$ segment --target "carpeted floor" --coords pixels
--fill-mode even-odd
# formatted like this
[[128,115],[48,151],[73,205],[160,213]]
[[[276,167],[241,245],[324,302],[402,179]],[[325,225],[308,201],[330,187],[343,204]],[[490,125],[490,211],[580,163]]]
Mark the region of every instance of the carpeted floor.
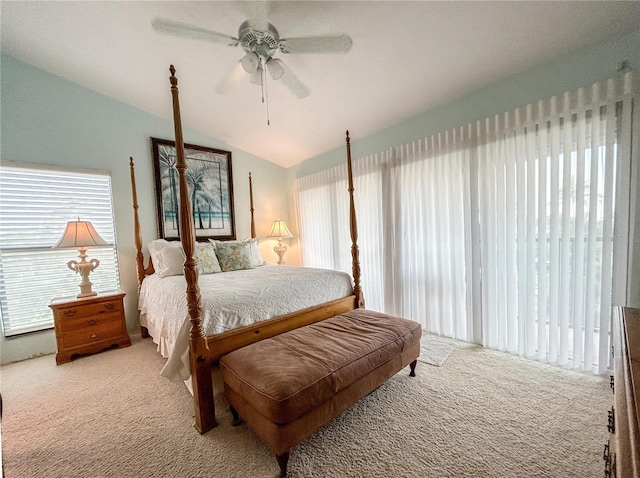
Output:
[[[569,371],[474,346],[459,347],[438,367],[418,362],[417,377],[410,378],[406,369],[292,450],[289,478],[314,477],[420,478],[424,477],[523,478],[586,478],[603,476],[602,447],[607,438],[606,413],[612,397],[606,379]],[[201,437],[192,426],[192,398],[182,383],[172,383],[157,375],[163,363],[151,341],[133,337],[132,347],[108,351],[56,367],[53,355],[1,367],[1,389],[4,405],[2,424],[2,447],[5,478],[169,477],[274,478],[279,469],[270,451],[246,425],[234,428],[223,398],[217,399],[219,426]]]

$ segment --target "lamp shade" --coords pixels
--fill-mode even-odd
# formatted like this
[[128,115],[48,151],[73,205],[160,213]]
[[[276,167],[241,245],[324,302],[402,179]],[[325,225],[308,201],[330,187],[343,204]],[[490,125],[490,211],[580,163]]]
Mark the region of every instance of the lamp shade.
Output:
[[57,248],[84,248],[109,245],[109,244],[97,233],[90,221],[69,221],[67,225],[64,233],[60,240],[52,247]]
[[292,238],[293,236],[287,226],[284,220],[278,220],[273,222],[271,229],[267,237],[278,238]]
[[266,63],[267,68],[271,76],[275,80],[281,79],[284,74],[284,67],[282,61],[278,59],[270,58]]
[[240,62],[244,70],[248,73],[255,73],[260,65],[260,59],[258,55],[254,52],[248,52],[240,61]]

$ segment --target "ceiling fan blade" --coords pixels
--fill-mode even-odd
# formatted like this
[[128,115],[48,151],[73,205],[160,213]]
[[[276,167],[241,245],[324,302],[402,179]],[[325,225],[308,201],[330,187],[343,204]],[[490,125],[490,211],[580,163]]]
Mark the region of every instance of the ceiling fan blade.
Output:
[[329,36],[304,37],[296,38],[281,39],[279,43],[280,50],[284,53],[345,53],[350,50],[353,42],[350,36],[345,34]]
[[220,83],[215,89],[216,93],[221,94],[226,94],[230,92],[241,80],[245,76],[245,71],[240,62],[239,61],[236,65],[229,73]]
[[159,32],[189,38],[217,43],[222,43],[231,46],[236,46],[239,44],[239,40],[233,37],[195,26],[164,19],[157,18],[152,21],[152,28]]
[[280,80],[288,87],[293,94],[299,98],[304,98],[311,94],[309,90],[291,70],[291,69],[282,62],[279,64],[284,68],[284,72]]

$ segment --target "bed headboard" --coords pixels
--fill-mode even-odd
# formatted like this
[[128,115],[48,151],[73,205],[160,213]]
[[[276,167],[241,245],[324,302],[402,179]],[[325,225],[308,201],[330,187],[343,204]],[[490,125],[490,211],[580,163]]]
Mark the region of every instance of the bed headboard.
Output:
[[[198,296],[188,303],[199,304],[199,289],[197,285],[197,269],[194,257],[196,238],[190,201],[180,200],[180,230],[184,232],[181,237],[181,242],[187,259],[185,263],[185,276],[191,293]],[[351,249],[352,257],[352,269],[354,284],[354,292],[359,307],[364,307],[364,300],[360,282],[361,271],[360,271],[357,224],[353,193],[354,193],[352,164],[349,131],[346,131],[346,140],[349,202],[350,208],[350,232],[352,243]],[[188,197],[186,178],[186,165],[177,86],[178,80],[175,75],[175,67],[170,65],[170,80],[173,106],[175,137],[175,144],[177,159],[177,168],[179,176],[180,198]],[[153,264],[150,257],[146,267],[144,258],[141,229],[139,220],[134,161],[130,156],[130,169],[134,215],[134,235],[136,250],[136,267],[139,290],[143,280],[146,276],[154,273]],[[249,172],[250,228],[252,238],[256,237],[253,194],[252,174]],[[195,315],[194,322],[199,322],[199,312],[193,311]]]
[[[136,268],[138,284],[138,290],[139,292],[143,279],[147,276],[155,272],[153,264],[150,256],[147,262],[147,266],[145,266],[145,260],[143,252],[143,246],[140,221],[139,218],[135,173],[135,166],[133,157],[130,157],[129,160],[132,192],[132,202],[134,213],[134,238],[136,249]],[[250,226],[251,234],[251,238],[257,237],[256,232],[254,212],[252,175],[249,171],[249,187],[250,209],[250,218],[251,222]]]

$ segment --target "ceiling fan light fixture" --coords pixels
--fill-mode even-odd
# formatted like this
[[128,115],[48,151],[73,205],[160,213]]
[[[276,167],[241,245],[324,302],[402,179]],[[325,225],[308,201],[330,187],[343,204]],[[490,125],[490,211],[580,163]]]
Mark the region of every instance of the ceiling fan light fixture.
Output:
[[282,61],[278,59],[270,58],[266,63],[267,68],[273,80],[277,80],[281,78],[284,74],[285,70]]
[[258,67],[251,75],[250,79],[250,83],[258,85],[262,85],[262,75],[263,71],[262,66],[258,65]]
[[[186,38],[226,44],[232,47],[241,47],[245,55],[215,90],[219,93],[226,93],[241,79],[244,71],[250,75],[251,82],[262,87],[263,103],[267,93],[267,75],[265,70],[269,70],[269,76],[274,80],[278,80],[298,98],[305,98],[310,94],[309,90],[283,61],[272,57],[279,51],[284,54],[297,53],[303,54],[314,53],[345,53],[351,50],[353,42],[349,35],[341,34],[287,38],[281,38],[275,26],[265,20],[266,15],[260,14],[258,21],[254,18],[243,21],[238,30],[237,38],[196,26],[159,18],[153,20],[152,27],[159,32]],[[258,10],[266,8],[267,1],[251,2]]]
[[260,65],[260,59],[258,55],[254,52],[249,52],[240,61],[245,71],[250,74],[255,73]]

